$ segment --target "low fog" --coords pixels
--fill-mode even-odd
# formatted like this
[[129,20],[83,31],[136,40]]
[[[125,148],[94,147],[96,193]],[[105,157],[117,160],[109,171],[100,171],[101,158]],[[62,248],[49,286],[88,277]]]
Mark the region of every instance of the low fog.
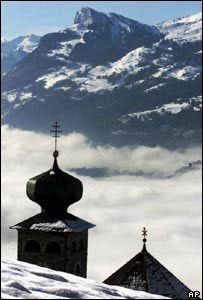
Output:
[[[163,179],[190,162],[201,159],[201,148],[195,148],[184,151],[170,151],[158,147],[154,148],[140,147],[136,148],[94,147],[86,137],[77,133],[59,137],[58,146],[60,154],[58,160],[60,168],[67,172],[72,168],[92,167],[101,168],[108,168],[113,171],[126,172],[150,172],[157,173],[157,178],[147,178],[140,176],[125,175],[96,178],[81,176],[71,173],[83,182],[84,190],[83,198],[77,203],[70,207],[70,212],[95,224],[96,228],[90,230],[89,237],[88,268],[88,277],[101,281],[105,279],[135,255],[142,249],[142,240],[141,231],[144,226],[148,228],[147,248],[150,253],[192,290],[199,290],[201,286],[201,221],[202,173],[201,169],[191,170],[175,177]],[[8,126],[2,126],[2,249],[2,257],[16,258],[17,248],[17,235],[15,230],[10,230],[8,227],[40,212],[40,207],[26,197],[26,183],[29,178],[39,174],[51,168],[53,161],[52,153],[54,148],[54,141],[51,136],[9,128]]]

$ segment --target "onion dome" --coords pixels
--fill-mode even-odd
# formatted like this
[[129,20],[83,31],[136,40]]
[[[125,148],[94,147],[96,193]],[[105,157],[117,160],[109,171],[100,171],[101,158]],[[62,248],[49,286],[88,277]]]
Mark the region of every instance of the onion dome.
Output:
[[47,213],[49,215],[65,215],[69,206],[74,203],[80,200],[82,196],[83,191],[83,187],[82,182],[78,179],[62,171],[59,167],[57,163],[57,159],[55,156],[54,161],[53,168],[41,174],[30,179],[27,183],[27,189],[26,187],[27,196],[33,201],[37,203],[41,206],[43,212]]
[[43,212],[51,216],[63,216],[67,214],[67,210],[70,205],[80,200],[82,196],[83,192],[83,187],[82,182],[78,179],[66,173],[60,169],[57,162],[57,158],[59,153],[56,149],[56,140],[58,131],[57,130],[58,126],[56,121],[55,129],[55,150],[53,154],[54,160],[53,167],[47,171],[41,174],[29,179],[27,183],[26,190],[27,196],[33,201],[37,203],[41,206]]

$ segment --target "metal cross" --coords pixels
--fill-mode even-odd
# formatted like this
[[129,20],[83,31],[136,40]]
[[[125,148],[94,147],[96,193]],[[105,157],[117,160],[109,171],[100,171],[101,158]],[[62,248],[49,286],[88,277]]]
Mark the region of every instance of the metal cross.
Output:
[[55,125],[51,126],[55,129],[50,131],[52,133],[54,133],[54,136],[51,136],[55,138],[55,151],[57,151],[57,138],[61,137],[57,134],[62,132],[63,131],[57,129],[60,128],[60,124],[59,126],[57,122],[55,122]]
[[143,240],[144,244],[147,240],[146,239],[147,235],[147,231],[145,227],[144,227],[142,231],[142,234],[144,238]]

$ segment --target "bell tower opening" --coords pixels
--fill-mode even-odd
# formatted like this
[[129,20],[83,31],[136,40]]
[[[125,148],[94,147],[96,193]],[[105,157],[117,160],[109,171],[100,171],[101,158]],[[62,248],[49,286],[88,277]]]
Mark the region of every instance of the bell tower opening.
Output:
[[61,254],[61,249],[60,245],[56,242],[52,241],[53,242],[49,242],[46,247],[45,253],[54,254]]

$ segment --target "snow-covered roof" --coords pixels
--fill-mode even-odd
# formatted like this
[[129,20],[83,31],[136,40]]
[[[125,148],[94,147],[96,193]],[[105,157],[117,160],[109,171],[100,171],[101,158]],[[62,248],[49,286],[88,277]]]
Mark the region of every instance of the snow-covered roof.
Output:
[[6,259],[1,262],[1,299],[166,299],[165,297],[149,294],[145,292],[126,289],[121,287],[109,286],[105,284],[99,283],[93,280],[78,277],[74,275],[52,270],[47,268],[43,268],[32,264]]
[[169,271],[147,251],[144,246],[143,250],[134,257],[114,273],[103,282],[111,285],[116,285],[121,286],[135,290],[142,290],[153,294],[157,294],[172,298],[173,299],[189,299],[188,294],[191,290],[187,287]]
[[80,232],[94,227],[96,226],[92,224],[71,214],[67,213],[65,217],[63,218],[59,218],[51,216],[48,215],[44,213],[40,213],[15,225],[10,227],[11,229],[32,230],[37,230],[49,232]]

